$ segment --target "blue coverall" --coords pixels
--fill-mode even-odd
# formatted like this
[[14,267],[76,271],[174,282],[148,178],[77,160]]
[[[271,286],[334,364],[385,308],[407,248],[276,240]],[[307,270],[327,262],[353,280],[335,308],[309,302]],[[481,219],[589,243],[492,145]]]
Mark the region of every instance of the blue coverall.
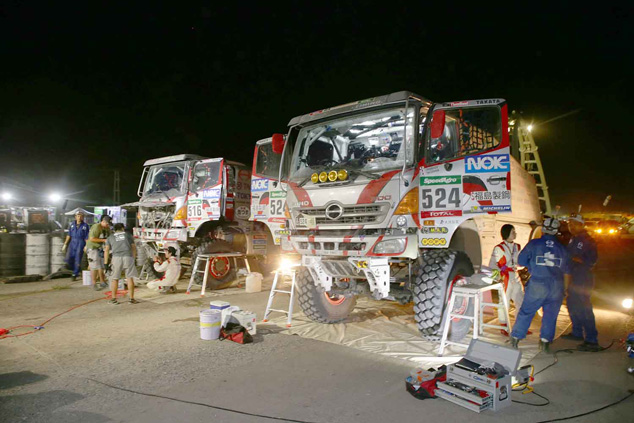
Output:
[[524,339],[535,313],[543,306],[543,313],[540,337],[548,342],[553,342],[557,319],[564,295],[564,274],[570,274],[569,256],[565,247],[561,245],[554,235],[544,234],[541,238],[530,241],[520,253],[518,259],[518,264],[527,267],[532,276],[525,288],[525,296],[512,331],[511,336],[518,339]]
[[[568,251],[571,257],[571,267],[572,281],[568,289],[567,305],[572,324],[572,335],[583,338],[587,343],[598,343],[596,324],[591,302],[591,293],[594,286],[594,278],[591,270],[596,263],[598,258],[596,243],[590,235],[585,231],[572,238],[568,246]],[[581,263],[573,259],[577,258]]]
[[85,245],[89,235],[89,227],[85,222],[81,222],[78,226],[76,222],[72,222],[69,228],[68,235],[71,238],[66,260],[69,266],[73,271],[73,276],[78,276],[81,272],[81,263]]

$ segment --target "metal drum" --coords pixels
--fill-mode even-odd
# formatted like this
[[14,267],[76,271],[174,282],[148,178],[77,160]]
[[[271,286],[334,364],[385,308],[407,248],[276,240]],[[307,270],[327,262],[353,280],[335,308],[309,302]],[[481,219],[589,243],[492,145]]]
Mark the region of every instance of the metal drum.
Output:
[[50,273],[54,273],[66,268],[66,254],[62,252],[62,248],[64,243],[65,237],[65,233],[51,235],[50,242]]
[[26,234],[26,252],[25,275],[48,275],[50,268],[50,243],[48,234]]
[[25,265],[25,234],[0,233],[0,277],[20,276],[24,275]]

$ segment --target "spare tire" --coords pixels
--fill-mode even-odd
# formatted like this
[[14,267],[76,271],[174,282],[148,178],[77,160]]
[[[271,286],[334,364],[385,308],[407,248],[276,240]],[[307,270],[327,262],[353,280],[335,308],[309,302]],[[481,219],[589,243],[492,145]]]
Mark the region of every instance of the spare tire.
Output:
[[[229,287],[233,283],[236,278],[235,263],[231,257],[224,257],[221,256],[210,259],[208,263],[210,267],[207,282],[207,289],[221,289]],[[196,262],[196,258],[200,254],[234,253],[233,245],[228,242],[221,240],[214,239],[203,243],[193,252],[192,257],[192,273],[194,273],[194,282],[202,286],[204,273],[193,271],[198,270],[203,271],[204,265],[199,264],[197,269],[193,268]]]
[[[421,259],[414,285],[412,289],[414,304],[415,319],[419,330],[424,338],[434,341],[438,340],[442,334],[444,317],[447,312],[448,294],[447,287],[455,280],[462,276],[470,276],[474,273],[473,266],[468,256],[462,252],[446,249],[431,249],[422,251]],[[453,341],[458,341],[465,337],[472,325],[469,319],[452,320],[449,330],[448,338]],[[464,301],[456,301],[454,308],[454,313],[473,315],[473,303]]]

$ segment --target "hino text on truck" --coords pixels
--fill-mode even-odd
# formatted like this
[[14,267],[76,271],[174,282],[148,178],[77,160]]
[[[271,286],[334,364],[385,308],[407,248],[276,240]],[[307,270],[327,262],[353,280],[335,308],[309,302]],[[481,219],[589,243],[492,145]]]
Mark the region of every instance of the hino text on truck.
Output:
[[[415,320],[424,338],[435,339],[441,334],[444,314],[452,286],[461,283],[488,259],[495,244],[499,243],[499,228],[506,223],[514,224],[521,242],[528,242],[531,220],[540,221],[540,209],[535,180],[517,161],[518,151],[511,151],[507,105],[502,99],[433,103],[411,92],[399,92],[322,110],[291,119],[287,135],[277,134],[256,144],[251,187],[251,218],[268,224],[274,239],[284,251],[299,253],[302,261],[297,284],[299,304],[306,315],[316,322],[333,323],[346,319],[355,306],[357,295],[364,294],[376,299],[414,302]],[[451,324],[450,339],[461,339],[468,330],[470,321],[462,319]],[[458,301],[453,312],[463,313],[474,305]]]
[[[150,256],[169,246],[174,246],[182,257],[189,258],[193,264],[197,255],[205,253],[242,253],[248,258],[266,255],[272,243],[267,227],[261,223],[249,221],[250,188],[251,172],[245,165],[220,158],[211,159],[189,154],[146,160],[138,191],[140,201],[123,205],[127,207],[137,207],[137,225],[134,229],[134,237],[140,241]],[[236,262],[230,257],[218,256],[210,260],[208,287],[214,289],[226,287],[235,279]],[[197,273],[195,277],[200,284],[202,273]]]

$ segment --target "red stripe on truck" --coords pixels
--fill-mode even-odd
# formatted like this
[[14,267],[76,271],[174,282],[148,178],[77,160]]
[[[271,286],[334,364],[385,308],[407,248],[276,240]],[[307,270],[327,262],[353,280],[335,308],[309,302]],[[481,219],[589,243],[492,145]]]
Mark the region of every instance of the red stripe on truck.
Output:
[[393,170],[382,175],[379,179],[371,180],[361,193],[357,202],[357,204],[366,204],[375,202],[377,197],[385,186],[392,178],[396,174],[401,170]]

